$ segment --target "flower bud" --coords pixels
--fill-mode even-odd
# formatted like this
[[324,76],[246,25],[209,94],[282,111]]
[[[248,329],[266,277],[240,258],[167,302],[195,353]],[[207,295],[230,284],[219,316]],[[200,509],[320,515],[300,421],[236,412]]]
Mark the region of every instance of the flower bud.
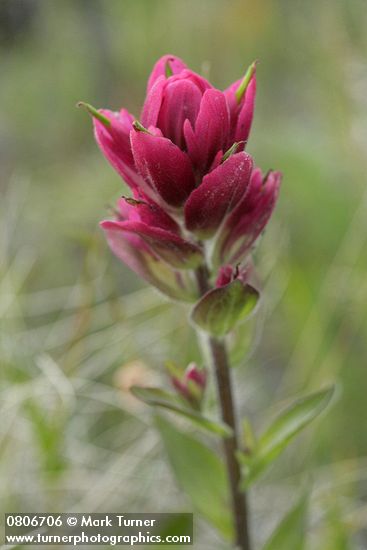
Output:
[[200,409],[206,386],[207,380],[207,372],[204,368],[199,368],[196,363],[192,362],[187,367],[185,371],[183,371],[173,363],[167,363],[166,367],[169,373],[171,382],[177,393],[193,406],[195,408]]

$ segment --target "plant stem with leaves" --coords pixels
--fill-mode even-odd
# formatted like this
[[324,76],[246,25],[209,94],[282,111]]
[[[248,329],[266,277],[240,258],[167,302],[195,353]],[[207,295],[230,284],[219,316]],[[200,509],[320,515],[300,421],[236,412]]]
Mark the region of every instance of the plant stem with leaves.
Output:
[[[217,389],[222,421],[231,428],[232,434],[228,437],[223,437],[223,448],[231,497],[232,510],[235,530],[236,542],[239,549],[244,550],[251,550],[249,527],[249,513],[246,493],[240,489],[241,473],[240,465],[237,459],[236,455],[239,450],[239,446],[237,422],[234,398],[233,394],[230,367],[228,355],[225,343],[223,340],[210,336],[207,342],[210,355],[211,364],[216,380]],[[207,268],[200,268],[196,273],[196,277],[201,294],[203,295],[210,290]]]

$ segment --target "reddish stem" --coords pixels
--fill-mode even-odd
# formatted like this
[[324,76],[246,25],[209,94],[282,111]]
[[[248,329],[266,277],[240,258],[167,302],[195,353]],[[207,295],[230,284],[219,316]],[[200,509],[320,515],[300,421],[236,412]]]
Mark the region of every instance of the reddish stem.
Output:
[[[223,438],[223,446],[229,483],[231,492],[232,507],[236,537],[236,545],[239,550],[251,550],[251,546],[249,532],[249,515],[247,501],[245,492],[240,490],[241,473],[239,464],[236,457],[236,453],[238,449],[238,432],[232,388],[230,367],[226,347],[224,342],[214,337],[209,337],[209,344],[211,359],[216,378],[217,388],[220,403],[222,420],[231,427],[233,435],[231,437]],[[208,278],[208,272],[206,268],[201,268],[196,272],[197,280],[201,295],[205,294],[210,288]]]

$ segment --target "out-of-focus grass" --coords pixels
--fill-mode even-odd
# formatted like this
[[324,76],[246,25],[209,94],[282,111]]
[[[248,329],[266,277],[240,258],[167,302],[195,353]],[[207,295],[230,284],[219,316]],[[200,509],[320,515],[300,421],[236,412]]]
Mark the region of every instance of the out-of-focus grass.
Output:
[[[300,485],[300,471],[313,471],[303,484],[313,486],[311,523],[313,548],[329,550],[363,548],[367,545],[365,511],[367,466],[366,399],[366,229],[367,197],[365,188],[367,103],[366,88],[367,17],[362,0],[303,2],[287,0],[232,1],[218,0],[124,0],[84,0],[57,2],[2,0],[0,18],[2,71],[0,93],[1,228],[0,369],[1,420],[0,435],[0,508],[6,510],[177,510],[189,508],[171,481],[156,435],[149,429],[151,412],[130,399],[123,389],[132,375],[163,382],[162,365],[166,358],[186,362],[197,356],[196,342],[181,313],[141,283],[111,256],[96,224],[109,213],[106,207],[126,190],[96,149],[87,116],[73,107],[80,98],[112,109],[123,105],[138,116],[149,69],[158,56],[169,51],[181,56],[195,69],[208,75],[221,88],[240,76],[253,58],[259,58],[257,111],[249,149],[262,168],[280,168],[285,176],[278,208],[255,256],[264,284],[263,308],[256,328],[258,344],[236,370],[238,399],[259,428],[288,398],[337,380],[341,389],[338,402],[316,428],[286,454],[253,494],[253,521],[267,527],[254,533],[261,542]],[[199,548],[221,548],[210,531],[204,533]],[[23,22],[13,16],[15,4],[23,8]]]

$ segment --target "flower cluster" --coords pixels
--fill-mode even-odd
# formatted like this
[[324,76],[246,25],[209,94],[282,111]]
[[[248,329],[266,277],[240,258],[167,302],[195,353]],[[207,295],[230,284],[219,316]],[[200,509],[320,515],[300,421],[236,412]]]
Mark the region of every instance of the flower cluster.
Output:
[[256,66],[252,63],[242,80],[237,81],[223,92],[215,88],[201,76],[192,71],[177,57],[166,55],[157,62],[149,78],[146,97],[139,122],[124,109],[118,112],[88,108],[93,115],[96,140],[105,156],[132,190],[132,197],[120,199],[114,220],[108,220],[101,223],[112,251],[137,274],[172,298],[189,301],[197,300],[198,292],[192,272],[205,262],[216,272],[223,266],[230,266],[234,269],[246,259],[254,243],[269,220],[277,198],[281,173],[270,171],[264,176],[260,169],[254,167],[252,158],[244,150],[249,134],[253,117],[256,87]]

